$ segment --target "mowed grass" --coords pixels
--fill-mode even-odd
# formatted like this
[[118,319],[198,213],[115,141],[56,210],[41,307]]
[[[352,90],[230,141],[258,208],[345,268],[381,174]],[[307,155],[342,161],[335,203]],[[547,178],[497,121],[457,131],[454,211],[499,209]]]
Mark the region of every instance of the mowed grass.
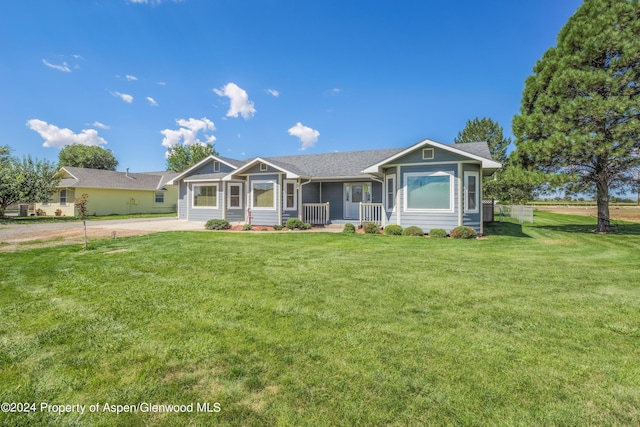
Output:
[[[0,425],[226,425],[231,426],[300,425],[640,425],[640,224],[626,224],[614,235],[592,235],[593,218],[539,213],[533,226],[499,222],[488,228],[486,239],[469,241],[388,236],[311,233],[227,233],[175,232],[91,243],[85,253],[76,245],[0,253],[0,401],[69,404],[100,405],[97,413],[0,413]],[[140,404],[194,405],[192,413],[147,412],[113,414],[104,411],[104,404]],[[220,413],[197,412],[197,403],[219,403]]]

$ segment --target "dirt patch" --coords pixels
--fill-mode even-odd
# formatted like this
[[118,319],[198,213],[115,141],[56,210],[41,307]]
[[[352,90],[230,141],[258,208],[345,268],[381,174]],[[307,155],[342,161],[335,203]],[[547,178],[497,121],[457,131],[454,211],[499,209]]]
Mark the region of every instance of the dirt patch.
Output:
[[[577,206],[565,205],[563,206],[536,206],[535,209],[539,211],[551,212],[556,213],[589,216],[597,219],[597,206]],[[640,222],[640,206],[610,206],[610,215],[611,219],[635,222]]]

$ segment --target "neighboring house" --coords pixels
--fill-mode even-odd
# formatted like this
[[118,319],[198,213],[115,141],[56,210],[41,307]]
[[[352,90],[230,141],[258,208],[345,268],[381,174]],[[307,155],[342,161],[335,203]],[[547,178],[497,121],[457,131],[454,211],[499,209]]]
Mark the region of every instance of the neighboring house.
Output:
[[84,193],[88,194],[88,215],[102,215],[148,213],[167,213],[176,211],[177,195],[177,186],[168,185],[168,181],[178,175],[173,172],[132,173],[73,167],[62,167],[59,172],[61,179],[55,192],[49,201],[36,204],[36,209],[42,209],[48,215],[54,215],[58,208],[63,216],[76,216],[74,198],[80,197]]
[[482,176],[490,175],[502,165],[492,159],[487,144],[483,142],[448,145],[426,139],[410,147],[404,148],[274,157],[262,157],[241,161],[218,156],[210,156],[177,176],[170,182],[179,186],[178,205],[178,218],[193,221],[204,221],[215,218],[224,218],[230,222],[260,225],[284,224],[288,218],[298,218],[305,222],[320,224],[373,221],[381,225],[420,226],[426,233],[432,228],[444,228],[447,232],[459,225],[467,225],[482,233]]

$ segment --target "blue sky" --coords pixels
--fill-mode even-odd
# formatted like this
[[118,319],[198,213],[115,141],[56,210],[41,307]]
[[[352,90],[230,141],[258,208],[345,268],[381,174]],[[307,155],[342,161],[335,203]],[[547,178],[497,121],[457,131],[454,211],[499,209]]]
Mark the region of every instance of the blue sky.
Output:
[[524,81],[541,55],[556,42],[557,33],[581,4],[579,0],[515,1],[511,0],[438,2],[432,1],[239,0],[24,0],[7,2],[0,7],[0,145],[11,145],[16,156],[28,155],[56,162],[60,147],[75,142],[111,148],[119,162],[118,170],[147,171],[164,170],[167,145],[211,141],[221,155],[236,158],[404,147],[426,138],[450,144],[469,119],[488,117],[498,122],[511,137],[511,120],[519,110]]

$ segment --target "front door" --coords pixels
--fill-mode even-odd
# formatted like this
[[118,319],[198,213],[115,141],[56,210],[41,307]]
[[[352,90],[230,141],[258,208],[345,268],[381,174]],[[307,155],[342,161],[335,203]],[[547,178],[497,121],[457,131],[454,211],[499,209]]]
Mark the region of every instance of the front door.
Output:
[[371,185],[368,183],[348,183],[344,185],[344,219],[355,219],[359,218],[359,203],[366,203],[371,201]]

